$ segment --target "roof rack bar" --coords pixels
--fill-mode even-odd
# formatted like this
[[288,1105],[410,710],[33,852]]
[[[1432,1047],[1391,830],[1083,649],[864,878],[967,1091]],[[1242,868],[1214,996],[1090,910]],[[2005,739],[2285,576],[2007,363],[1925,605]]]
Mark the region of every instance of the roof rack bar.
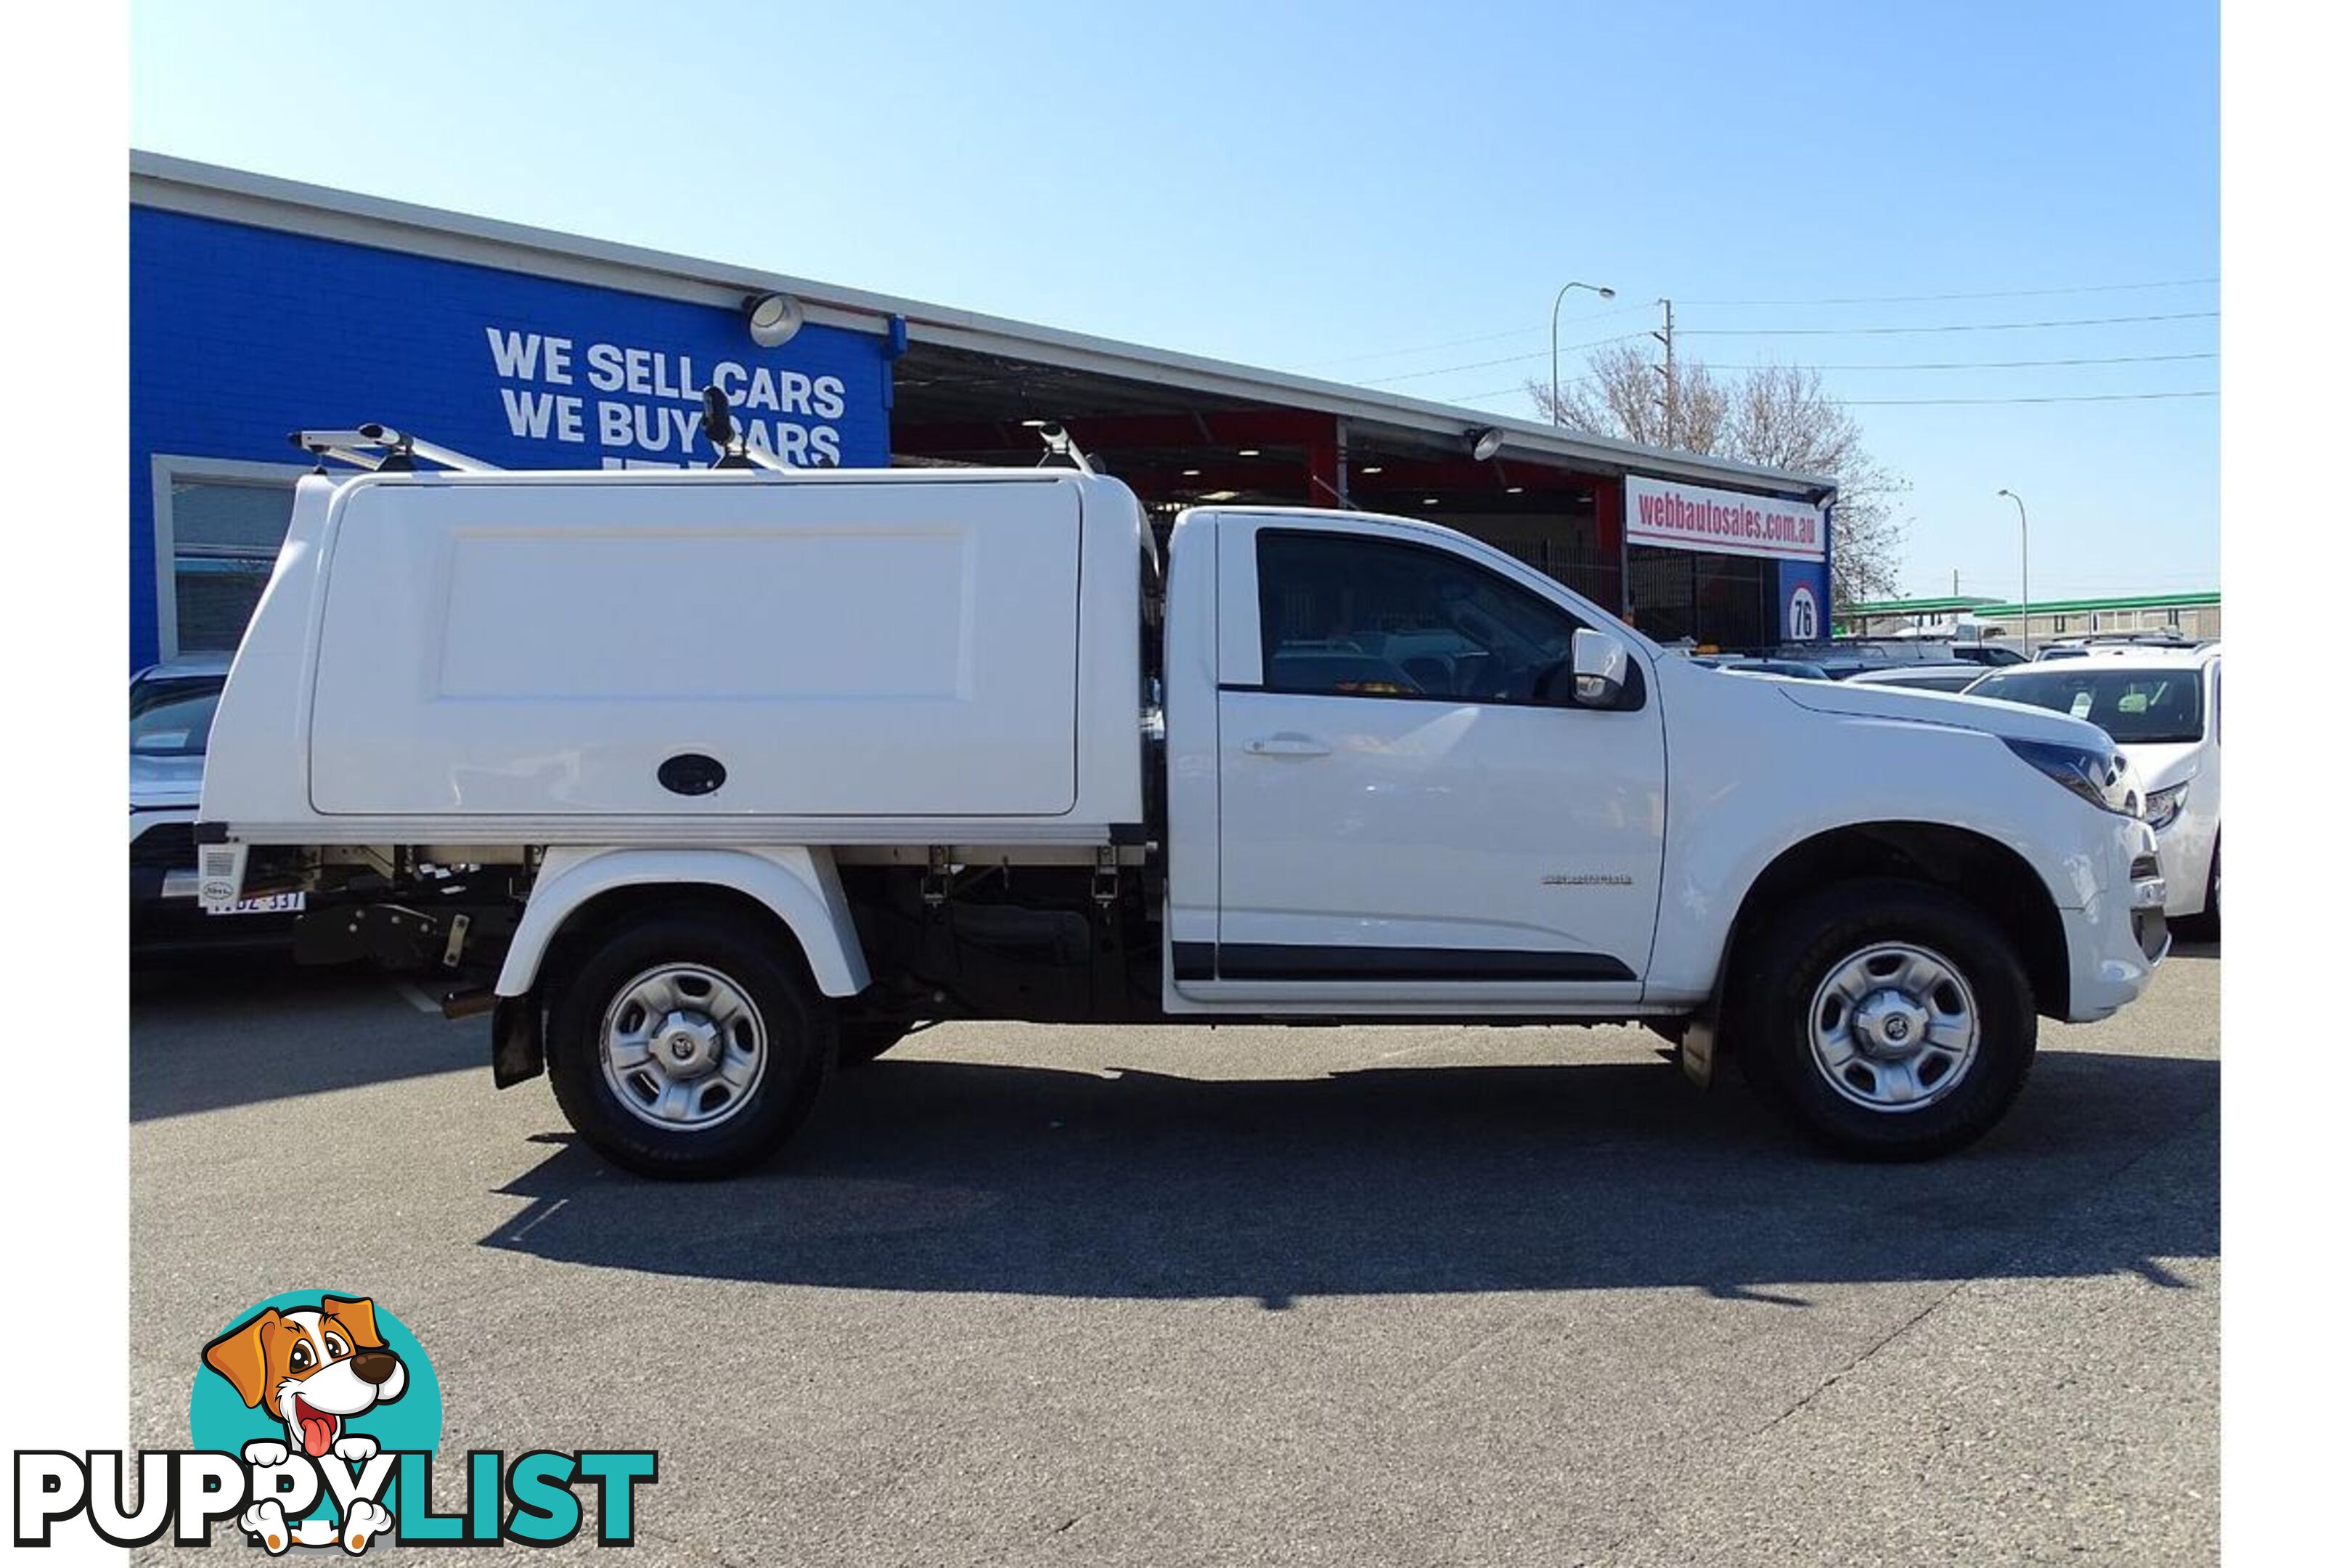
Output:
[[[378,471],[413,471],[419,458],[457,472],[488,473],[502,471],[495,466],[378,423],[370,423],[350,429],[299,430],[289,433],[289,443],[320,458],[331,458]],[[366,455],[366,448],[382,448],[383,456],[372,458]]]
[[382,456],[366,453],[341,446],[321,446],[307,448],[322,459],[331,459],[371,471],[378,470],[385,461]]

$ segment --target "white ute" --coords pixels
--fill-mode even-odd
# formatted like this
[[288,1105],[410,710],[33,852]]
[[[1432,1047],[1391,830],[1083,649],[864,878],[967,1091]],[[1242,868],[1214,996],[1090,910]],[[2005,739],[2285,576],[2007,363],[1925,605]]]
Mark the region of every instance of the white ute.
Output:
[[2168,944],[2153,834],[2128,808],[2116,748],[2089,722],[2002,703],[1719,673],[1672,657],[1547,575],[1444,527],[1366,513],[1202,506],[1178,518],[1161,560],[1139,500],[1118,482],[1073,470],[398,472],[381,472],[300,482],[289,536],[218,706],[198,830],[206,903],[298,889],[309,897],[297,950],[322,962],[371,954],[446,964],[453,1013],[489,1011],[499,1086],[546,1072],[577,1131],[615,1163],[651,1175],[715,1175],[769,1155],[805,1118],[828,1076],[931,1020],[1650,1023],[1701,1083],[1726,1052],[1809,1133],[1849,1153],[1914,1158],[1959,1148],[1992,1127],[2025,1082],[2040,1017],[2098,1019],[2137,997]]

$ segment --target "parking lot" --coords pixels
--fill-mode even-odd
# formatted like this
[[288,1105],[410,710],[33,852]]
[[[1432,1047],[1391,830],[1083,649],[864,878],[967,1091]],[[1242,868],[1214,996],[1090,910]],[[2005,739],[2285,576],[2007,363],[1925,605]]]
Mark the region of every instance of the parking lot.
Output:
[[131,1041],[133,1446],[180,1447],[201,1344],[251,1300],[298,1287],[363,1292],[398,1314],[429,1350],[446,1400],[443,1450],[657,1447],[662,1479],[641,1495],[639,1541],[657,1560],[702,1563],[2147,1563],[2217,1553],[2219,959],[2185,950],[2139,1005],[2105,1026],[2044,1026],[2042,1056],[2020,1106],[1977,1150],[1924,1167],[1852,1165],[1795,1144],[1735,1080],[1697,1095],[1641,1030],[938,1028],[837,1081],[802,1142],[762,1173],[720,1185],[655,1185],[617,1174],[572,1142],[543,1082],[491,1092],[482,1020],[446,1024],[382,976],[306,973],[265,959],[193,965],[135,982]]

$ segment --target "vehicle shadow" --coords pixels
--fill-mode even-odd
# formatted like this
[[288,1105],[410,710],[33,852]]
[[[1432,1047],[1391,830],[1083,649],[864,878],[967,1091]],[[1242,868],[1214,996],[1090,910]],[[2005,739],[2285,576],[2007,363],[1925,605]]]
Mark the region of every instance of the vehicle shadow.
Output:
[[366,968],[320,969],[297,965],[287,952],[237,950],[136,962],[130,975],[130,1118],[138,1121],[467,1068],[488,1068],[487,1031],[425,1017],[394,992],[396,977]]
[[565,1262],[674,1275],[892,1290],[1034,1293],[1076,1297],[1254,1298],[1271,1309],[1310,1295],[1682,1286],[1801,1307],[1805,1282],[2135,1272],[2173,1283],[2159,1259],[2218,1256],[2218,1065],[2210,1060],[2054,1051],[2005,1124],[1976,1149],[1935,1163],[1878,1167],[1827,1157],[1798,1142],[1737,1082],[1701,1097],[1664,1064],[1374,1068],[1324,1079],[1233,1081],[923,1060],[886,1061],[841,1078],[793,1152],[775,1167],[721,1184],[664,1184],[627,1177],[560,1134],[549,1158],[502,1190],[532,1201],[481,1245]]

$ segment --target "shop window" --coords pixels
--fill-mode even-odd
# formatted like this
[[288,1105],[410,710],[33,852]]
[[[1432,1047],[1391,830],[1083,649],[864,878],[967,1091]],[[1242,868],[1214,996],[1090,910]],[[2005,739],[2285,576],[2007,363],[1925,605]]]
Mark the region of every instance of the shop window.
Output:
[[2051,628],[2052,635],[2058,635],[2065,633],[2067,629],[2067,617],[2060,616],[2053,617]]
[[196,459],[161,458],[155,459],[159,637],[164,654],[234,651],[267,584],[290,517],[294,481],[306,469],[280,465],[207,462]]

